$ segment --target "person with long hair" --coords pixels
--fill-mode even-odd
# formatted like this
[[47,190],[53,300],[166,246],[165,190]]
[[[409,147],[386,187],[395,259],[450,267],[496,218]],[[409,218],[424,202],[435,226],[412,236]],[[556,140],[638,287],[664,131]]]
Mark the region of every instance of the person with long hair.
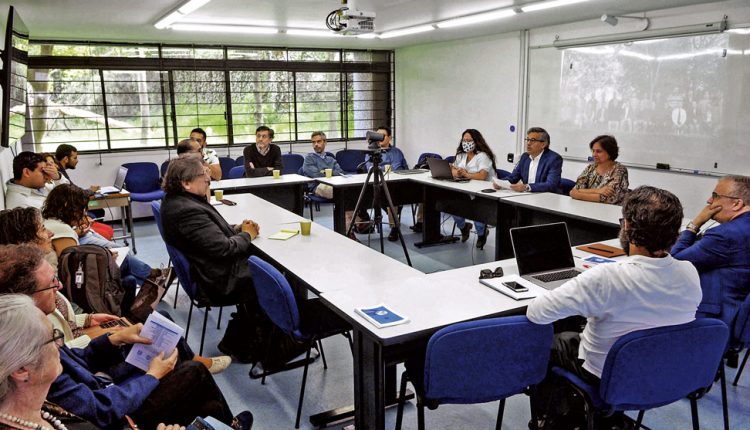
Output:
[[[480,132],[475,129],[467,129],[462,134],[462,138],[457,148],[455,160],[451,167],[453,177],[491,182],[496,176],[495,156]],[[472,223],[467,223],[464,217],[454,216],[456,226],[461,230],[461,242],[468,240],[472,227]],[[478,235],[476,247],[482,250],[486,242],[488,233],[485,223],[474,221]]]

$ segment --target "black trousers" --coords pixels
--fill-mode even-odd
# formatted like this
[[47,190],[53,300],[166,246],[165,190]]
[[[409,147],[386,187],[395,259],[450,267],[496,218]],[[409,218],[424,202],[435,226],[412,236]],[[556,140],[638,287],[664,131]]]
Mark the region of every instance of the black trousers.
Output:
[[138,410],[132,417],[141,429],[155,429],[159,423],[188,425],[198,416],[204,417],[211,416],[229,425],[232,420],[233,416],[225,399],[209,371],[203,364],[192,361],[180,362],[177,367],[160,381],[159,385],[149,396]]

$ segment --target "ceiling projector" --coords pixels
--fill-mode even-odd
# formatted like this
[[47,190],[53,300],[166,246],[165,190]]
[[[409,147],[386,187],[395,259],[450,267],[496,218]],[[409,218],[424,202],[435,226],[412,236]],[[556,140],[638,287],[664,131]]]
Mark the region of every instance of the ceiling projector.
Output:
[[337,33],[344,35],[359,35],[374,32],[374,24],[375,12],[357,10],[353,3],[351,8],[347,6],[347,0],[342,0],[343,7],[329,13],[326,19],[326,24],[329,29]]

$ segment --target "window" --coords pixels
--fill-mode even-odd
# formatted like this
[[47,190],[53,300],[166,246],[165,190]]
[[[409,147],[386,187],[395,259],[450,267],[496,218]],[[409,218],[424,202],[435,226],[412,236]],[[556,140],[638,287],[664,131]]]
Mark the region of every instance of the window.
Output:
[[366,131],[383,124],[393,124],[392,52],[318,49],[121,44],[31,41],[28,74],[30,127],[27,131],[39,151],[52,151],[61,143],[72,143],[82,151],[100,151],[160,148],[174,145],[196,127],[206,129],[209,145],[247,144],[254,141],[255,129],[262,124],[274,128],[276,143],[308,142],[312,131],[323,131],[333,140],[361,139]]

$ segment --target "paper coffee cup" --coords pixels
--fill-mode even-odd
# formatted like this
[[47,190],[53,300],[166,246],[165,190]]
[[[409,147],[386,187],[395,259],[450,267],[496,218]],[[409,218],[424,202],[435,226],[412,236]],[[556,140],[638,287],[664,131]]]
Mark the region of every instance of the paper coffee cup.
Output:
[[333,173],[333,169],[327,168],[329,169],[324,169],[325,177],[327,178],[331,178]]
[[224,196],[223,191],[224,190],[215,190],[214,192],[215,198],[217,201],[222,200]]
[[280,170],[276,169],[272,171],[273,177],[275,179],[276,179],[280,178],[281,172]]
[[306,221],[300,221],[300,227],[301,235],[305,236],[309,236],[311,231],[311,226],[312,222],[308,220],[304,220]]

